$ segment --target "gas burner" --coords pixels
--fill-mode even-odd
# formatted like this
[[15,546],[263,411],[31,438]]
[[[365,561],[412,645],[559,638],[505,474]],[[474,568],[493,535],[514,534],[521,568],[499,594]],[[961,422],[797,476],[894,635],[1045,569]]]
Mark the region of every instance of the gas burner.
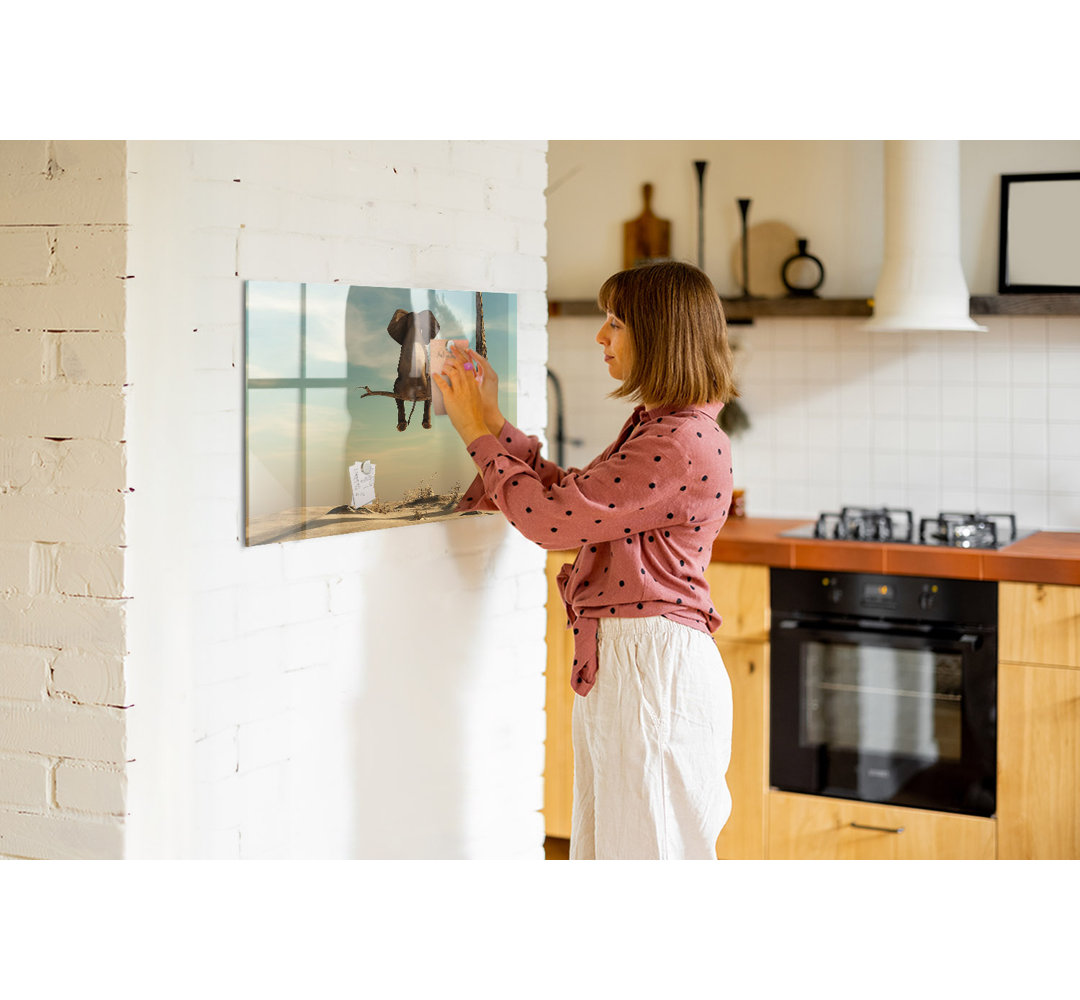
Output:
[[912,542],[914,538],[913,513],[908,509],[844,507],[839,513],[821,513],[814,531],[814,537],[833,539],[902,542]]
[[783,537],[895,543],[970,549],[1000,549],[1034,533],[1030,530],[1017,531],[1015,515],[943,512],[936,517],[920,519],[918,534],[914,530],[914,520],[910,510],[890,508],[843,507],[839,513],[821,513],[815,524],[805,524],[781,533]]
[[995,549],[1018,539],[1014,514],[989,514],[942,512],[935,518],[923,518],[920,522],[920,542],[924,544],[973,549]]

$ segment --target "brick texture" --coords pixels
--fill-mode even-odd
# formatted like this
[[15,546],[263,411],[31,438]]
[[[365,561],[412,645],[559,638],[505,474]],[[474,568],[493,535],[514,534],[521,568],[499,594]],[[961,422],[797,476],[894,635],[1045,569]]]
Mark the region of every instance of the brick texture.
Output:
[[[15,857],[542,857],[543,622],[542,555],[494,516],[251,550],[242,547],[243,373],[242,282],[251,279],[512,291],[519,293],[519,424],[538,433],[546,421],[545,144],[524,142],[0,142],[0,652],[5,657],[0,692],[0,855]],[[494,730],[491,718],[517,719]]]
[[0,142],[0,854],[17,857],[78,858],[122,857],[125,742],[122,659],[125,652],[123,584],[124,505],[127,492],[124,452],[125,416],[126,156],[123,142]]

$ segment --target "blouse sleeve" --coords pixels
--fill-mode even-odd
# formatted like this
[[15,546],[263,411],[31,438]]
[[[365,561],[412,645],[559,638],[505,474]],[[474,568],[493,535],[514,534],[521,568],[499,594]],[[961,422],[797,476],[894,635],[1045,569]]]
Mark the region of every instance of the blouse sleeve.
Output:
[[692,502],[697,495],[690,461],[677,441],[668,435],[633,436],[617,447],[610,449],[584,470],[569,470],[559,477],[549,478],[512,454],[507,442],[486,434],[471,442],[468,448],[479,468],[486,496],[525,537],[548,549],[571,548],[587,542],[614,540],[668,524],[686,523]]
[[[506,420],[497,438],[500,450],[527,466],[545,486],[550,487],[575,470],[565,470],[541,457],[541,445],[537,437],[526,434]],[[493,511],[500,509],[488,493],[483,476],[478,474],[466,491],[458,506],[458,511],[483,510]],[[469,444],[470,456],[476,459],[474,444]],[[494,441],[496,436],[490,436]]]

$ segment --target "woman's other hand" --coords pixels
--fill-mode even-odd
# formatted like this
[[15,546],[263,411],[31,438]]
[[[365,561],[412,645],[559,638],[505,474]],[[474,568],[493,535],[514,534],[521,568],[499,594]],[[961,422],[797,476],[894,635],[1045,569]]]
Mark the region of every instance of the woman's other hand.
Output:
[[[467,444],[486,433],[497,433],[503,423],[494,432],[490,431],[485,415],[490,405],[488,395],[484,390],[485,372],[484,365],[493,373],[490,365],[470,351],[464,354],[455,347],[451,347],[441,374],[432,375],[442,393],[447,415],[461,438]],[[477,362],[484,362],[478,368]],[[497,394],[497,377],[495,383]]]

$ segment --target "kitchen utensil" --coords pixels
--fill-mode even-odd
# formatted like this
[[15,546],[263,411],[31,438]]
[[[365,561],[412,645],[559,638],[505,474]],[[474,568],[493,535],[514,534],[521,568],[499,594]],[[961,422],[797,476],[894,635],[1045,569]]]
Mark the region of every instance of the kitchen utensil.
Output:
[[651,211],[651,200],[654,186],[650,183],[645,183],[642,189],[644,205],[644,210],[638,217],[624,224],[624,267],[628,268],[657,259],[667,259],[670,255],[670,237],[671,225],[670,221],[659,218]]

